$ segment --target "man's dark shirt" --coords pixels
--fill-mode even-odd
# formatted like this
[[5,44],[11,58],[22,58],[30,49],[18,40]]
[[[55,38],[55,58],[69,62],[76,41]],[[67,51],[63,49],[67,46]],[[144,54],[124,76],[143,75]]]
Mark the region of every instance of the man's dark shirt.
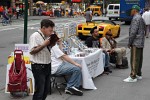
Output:
[[100,48],[100,42],[98,37],[97,39],[91,36],[92,37],[87,38],[85,42],[85,45],[86,43],[87,47],[90,47],[93,48],[91,47],[96,48]]

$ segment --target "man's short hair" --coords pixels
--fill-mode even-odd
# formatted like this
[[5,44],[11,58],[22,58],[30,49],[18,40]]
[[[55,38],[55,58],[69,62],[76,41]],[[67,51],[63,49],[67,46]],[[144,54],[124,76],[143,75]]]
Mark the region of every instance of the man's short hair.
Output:
[[41,28],[46,27],[46,28],[50,27],[54,27],[55,26],[54,22],[48,19],[43,19],[41,22]]
[[93,34],[95,29],[97,29],[97,26],[93,27],[90,31],[91,34]]

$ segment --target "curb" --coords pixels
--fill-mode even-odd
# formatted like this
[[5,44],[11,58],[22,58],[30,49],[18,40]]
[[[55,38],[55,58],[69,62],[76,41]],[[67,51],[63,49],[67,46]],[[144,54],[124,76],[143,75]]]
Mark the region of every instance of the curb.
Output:
[[[29,19],[28,17],[28,21],[33,20],[37,20],[48,19],[52,19],[59,18],[57,19],[61,18],[65,18],[63,17],[50,17],[46,18],[35,18]],[[23,21],[25,20],[23,19],[12,19],[12,22]],[[0,21],[1,24],[3,22],[1,21]]]

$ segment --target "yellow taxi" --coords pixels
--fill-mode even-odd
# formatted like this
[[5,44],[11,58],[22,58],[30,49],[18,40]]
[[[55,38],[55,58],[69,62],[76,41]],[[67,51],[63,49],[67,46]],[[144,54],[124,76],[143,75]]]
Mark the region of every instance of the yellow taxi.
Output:
[[79,24],[77,26],[77,36],[81,39],[83,39],[88,36],[91,36],[90,30],[94,27],[97,26],[99,31],[100,36],[105,36],[106,32],[109,30],[111,30],[113,37],[119,37],[120,33],[120,25],[115,23],[116,22],[114,22],[110,20],[92,20],[91,22],[85,23],[87,22]]
[[87,8],[86,9],[84,13],[88,10],[90,9],[91,12],[92,10],[92,14],[96,16],[98,16],[102,15],[101,8],[100,6],[92,5]]

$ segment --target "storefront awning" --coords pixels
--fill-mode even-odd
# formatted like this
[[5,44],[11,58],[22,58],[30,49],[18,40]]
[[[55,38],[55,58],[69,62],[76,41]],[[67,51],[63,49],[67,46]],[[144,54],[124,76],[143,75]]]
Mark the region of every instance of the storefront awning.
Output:
[[80,0],[72,0],[72,3],[80,3],[82,1]]

